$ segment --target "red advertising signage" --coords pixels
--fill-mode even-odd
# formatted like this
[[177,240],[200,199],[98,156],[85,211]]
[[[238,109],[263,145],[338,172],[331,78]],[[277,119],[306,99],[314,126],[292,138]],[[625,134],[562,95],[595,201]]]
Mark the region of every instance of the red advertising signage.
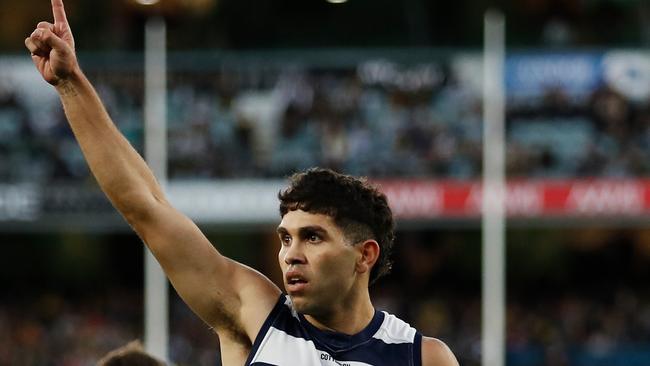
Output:
[[[545,181],[510,181],[507,185],[505,206],[509,217],[549,217],[572,216],[585,217],[596,216],[641,216],[650,215],[650,180],[549,180]],[[388,180],[375,182],[386,195],[396,216],[405,219],[458,218],[478,217],[481,211],[482,193],[482,186],[479,182],[457,181],[429,181]]]

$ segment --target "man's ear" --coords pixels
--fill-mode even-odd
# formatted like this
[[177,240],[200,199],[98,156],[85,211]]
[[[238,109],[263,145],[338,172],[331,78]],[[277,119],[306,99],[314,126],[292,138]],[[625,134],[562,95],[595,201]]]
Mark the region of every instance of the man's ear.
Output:
[[380,252],[380,247],[378,243],[374,240],[367,240],[362,243],[358,245],[360,255],[357,261],[356,268],[357,272],[361,273],[370,272],[371,269],[375,264],[379,258]]

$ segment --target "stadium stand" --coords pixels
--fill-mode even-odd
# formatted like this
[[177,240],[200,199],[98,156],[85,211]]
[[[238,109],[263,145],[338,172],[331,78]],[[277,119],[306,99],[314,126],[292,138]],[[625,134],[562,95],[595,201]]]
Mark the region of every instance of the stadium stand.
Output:
[[[332,167],[354,174],[376,177],[437,177],[475,180],[481,174],[481,96],[470,84],[459,80],[458,72],[444,71],[445,61],[411,66],[372,60],[362,63],[329,68],[302,66],[255,67],[221,71],[180,70],[171,74],[168,98],[169,144],[169,171],[171,179],[281,177],[293,171],[316,165]],[[552,71],[537,78],[550,78],[546,85],[529,86],[524,83],[542,83],[533,77],[523,80],[513,71],[508,118],[508,173],[510,177],[560,178],[645,176],[650,172],[649,146],[650,112],[649,98],[635,100],[619,91],[624,89],[606,81],[595,71],[567,85],[555,85],[553,80],[566,76]],[[0,177],[2,181],[15,182],[38,179],[42,182],[84,178],[89,174],[57,104],[44,104],[41,110],[31,111],[19,86],[0,85],[0,118],[3,131],[0,148],[4,153]],[[122,72],[116,67],[89,71],[118,126],[138,149],[142,149],[142,75],[132,71]],[[554,54],[542,55],[532,60],[512,60],[514,64],[566,63],[595,62],[578,53],[569,62]],[[52,122],[37,120],[42,115],[57,116]],[[446,65],[454,69],[456,60]]]

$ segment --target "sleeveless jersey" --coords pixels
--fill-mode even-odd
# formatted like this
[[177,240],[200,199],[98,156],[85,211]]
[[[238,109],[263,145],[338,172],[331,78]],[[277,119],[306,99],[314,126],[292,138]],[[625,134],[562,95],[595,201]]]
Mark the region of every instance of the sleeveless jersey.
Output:
[[359,333],[352,335],[320,330],[309,323],[302,314],[296,312],[288,296],[283,294],[267,318],[255,340],[245,366],[421,366],[421,334],[408,324],[393,315],[378,310],[367,327]]

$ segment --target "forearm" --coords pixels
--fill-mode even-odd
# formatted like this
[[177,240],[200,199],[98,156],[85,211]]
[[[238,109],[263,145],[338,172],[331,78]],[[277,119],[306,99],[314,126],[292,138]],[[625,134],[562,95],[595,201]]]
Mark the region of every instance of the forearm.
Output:
[[82,72],[78,71],[73,76],[56,86],[62,102],[68,121],[94,176],[102,189],[114,205],[127,219],[144,211],[149,203],[164,200],[164,195],[154,176],[142,158],[119,131],[110,118],[95,90]]

